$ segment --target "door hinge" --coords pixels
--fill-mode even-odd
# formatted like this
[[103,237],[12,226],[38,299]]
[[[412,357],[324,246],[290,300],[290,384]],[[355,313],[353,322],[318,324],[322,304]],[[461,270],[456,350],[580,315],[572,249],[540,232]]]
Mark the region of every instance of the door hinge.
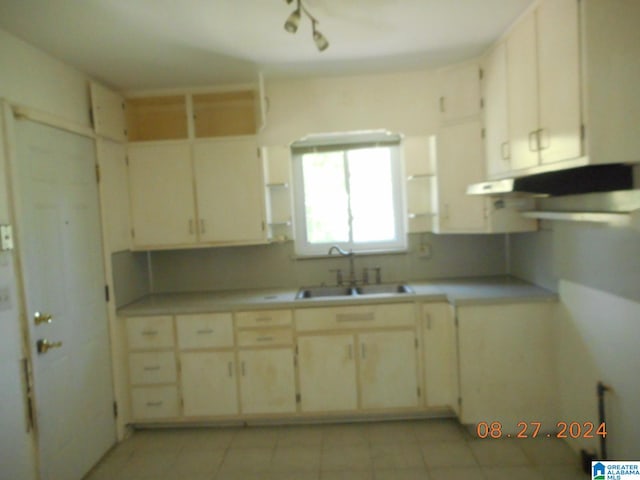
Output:
[[458,406],[460,408],[462,408],[462,398],[460,395],[457,400]]
[[416,350],[419,346],[418,339],[416,338],[414,340]]
[[89,118],[90,124],[93,129],[95,129],[95,122],[94,111],[92,107],[90,107],[89,110]]
[[580,128],[580,132],[581,140],[584,141],[586,137],[586,128],[585,124],[581,124]]
[[[125,162],[128,167],[129,165],[129,155],[127,155],[129,154],[125,155]],[[126,136],[126,133],[125,134]]]
[[484,76],[484,72],[482,68],[480,68],[479,71],[479,79],[482,80]]
[[113,412],[114,418],[118,418],[118,406],[117,401],[114,401],[113,404]]
[[421,391],[420,387],[417,387],[417,396],[420,397],[421,397]]
[[96,179],[97,183],[100,183],[101,175],[100,171],[100,167],[97,163],[95,166],[96,175]]
[[459,325],[459,321],[457,313],[454,317],[454,322],[456,327],[460,326]]
[[135,229],[132,228],[131,231],[131,237],[134,238],[135,238]]
[[484,139],[486,134],[485,128],[482,128],[481,131],[481,138]]
[[301,394],[296,394],[296,403],[301,403]]
[[110,295],[109,286],[107,285],[105,285],[105,301],[108,302],[110,301]]
[[480,101],[480,108],[483,109],[485,104],[484,102],[484,98],[481,98]]

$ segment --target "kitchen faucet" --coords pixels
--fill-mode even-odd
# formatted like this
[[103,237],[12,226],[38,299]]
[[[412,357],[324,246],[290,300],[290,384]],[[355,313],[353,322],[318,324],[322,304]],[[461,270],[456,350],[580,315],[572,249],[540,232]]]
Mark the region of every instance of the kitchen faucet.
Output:
[[353,250],[348,251],[348,252],[343,249],[337,245],[334,245],[329,248],[328,255],[330,255],[335,251],[339,253],[340,255],[349,257],[349,264],[350,268],[349,273],[349,284],[352,286],[356,284],[355,272],[354,263],[354,255]]

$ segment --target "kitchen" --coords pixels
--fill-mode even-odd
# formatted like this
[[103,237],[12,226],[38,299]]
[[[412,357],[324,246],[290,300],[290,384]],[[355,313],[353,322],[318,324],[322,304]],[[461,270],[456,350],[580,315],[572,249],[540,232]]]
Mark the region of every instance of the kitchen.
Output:
[[[439,235],[427,231],[409,234],[408,254],[354,257],[359,277],[363,268],[381,267],[383,282],[432,282],[453,277],[489,277],[510,274],[559,295],[565,315],[552,325],[554,365],[562,388],[558,388],[559,418],[569,421],[597,420],[595,385],[599,379],[612,386],[614,393],[607,394],[608,422],[621,430],[608,437],[611,458],[637,459],[638,436],[632,430],[638,395],[638,382],[629,381],[637,363],[634,346],[637,312],[638,249],[637,234],[633,229],[546,220],[537,232],[490,235]],[[301,286],[336,283],[334,269],[348,270],[348,261],[343,258],[296,260],[291,242],[252,246],[130,252],[129,225],[121,220],[128,217],[127,180],[118,181],[127,169],[112,171],[107,164],[102,170],[101,188],[105,207],[105,253],[113,262],[104,262],[111,294],[109,305],[115,395],[118,402],[118,436],[123,438],[131,414],[128,408],[127,356],[124,343],[113,339],[124,337],[124,323],[114,310],[150,292],[184,292],[274,288],[294,290]],[[431,68],[378,74],[301,78],[265,79],[270,106],[265,127],[260,134],[260,145],[282,148],[312,132],[335,132],[385,128],[418,139],[428,137],[440,129],[439,92],[440,72]],[[46,54],[3,32],[1,45],[3,70],[0,92],[10,103],[54,115],[74,124],[89,126],[86,75],[63,65]],[[8,218],[10,197],[6,194],[4,201],[4,218]],[[596,449],[594,442],[572,447]],[[624,125],[626,137],[634,137],[629,125]],[[630,71],[637,72],[637,62],[629,64]]]

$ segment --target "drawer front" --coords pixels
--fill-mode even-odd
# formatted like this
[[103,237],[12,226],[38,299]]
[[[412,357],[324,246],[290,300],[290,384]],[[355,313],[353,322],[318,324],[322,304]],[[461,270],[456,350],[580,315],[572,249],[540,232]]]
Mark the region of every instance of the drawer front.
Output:
[[172,321],[172,316],[155,316],[153,317],[132,317],[126,319],[126,324],[129,349],[169,348],[174,346],[174,339]]
[[384,327],[414,327],[416,322],[414,304],[389,304],[387,305],[354,306],[301,309],[295,311],[296,327],[298,331],[338,330],[375,328]]
[[244,330],[238,332],[238,342],[239,346],[260,346],[283,345],[293,345],[293,330],[290,328],[266,328],[264,329]]
[[191,315],[185,315],[177,316],[176,319],[178,338],[178,344],[181,349],[218,348],[232,347],[234,345],[232,316],[231,313],[211,313],[213,314]]
[[176,417],[180,415],[178,392],[177,387],[173,386],[167,386],[165,387],[151,387],[143,388],[141,387],[132,389],[132,412],[134,420],[158,419]]
[[173,352],[150,352],[146,353],[129,353],[130,380],[132,384],[136,384],[145,385],[163,383],[175,383],[177,379],[176,364],[175,357]]
[[269,311],[262,311],[240,312],[236,313],[236,326],[239,328],[264,327],[269,326],[287,326],[292,325],[292,312],[289,310],[273,310]]

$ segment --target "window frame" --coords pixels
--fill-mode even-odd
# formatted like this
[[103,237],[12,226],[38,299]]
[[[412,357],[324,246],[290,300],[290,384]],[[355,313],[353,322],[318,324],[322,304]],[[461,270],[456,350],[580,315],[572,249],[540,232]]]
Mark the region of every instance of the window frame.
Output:
[[[296,255],[301,257],[316,256],[326,256],[330,247],[337,244],[346,251],[351,250],[355,253],[395,253],[407,251],[407,233],[405,199],[401,136],[384,133],[353,134],[323,137],[319,139],[307,138],[291,145],[293,181],[295,251]],[[389,147],[391,162],[391,185],[393,201],[395,236],[393,240],[381,242],[353,242],[350,190],[347,184],[347,193],[349,197],[348,213],[349,223],[349,241],[343,242],[309,243],[307,236],[307,225],[302,160],[303,154],[319,152],[343,152],[345,179],[349,176],[348,163],[345,156],[347,151],[375,147]]]

